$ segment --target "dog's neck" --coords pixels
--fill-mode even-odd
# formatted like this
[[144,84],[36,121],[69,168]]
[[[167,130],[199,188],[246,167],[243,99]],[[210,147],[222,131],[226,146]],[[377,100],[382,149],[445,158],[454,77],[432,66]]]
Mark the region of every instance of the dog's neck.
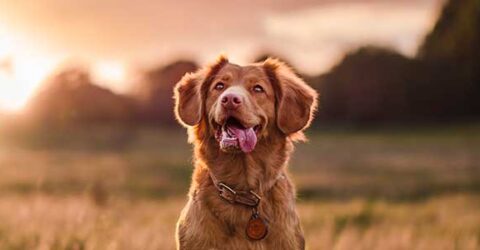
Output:
[[207,136],[204,138],[196,138],[202,142],[195,144],[195,157],[197,161],[197,171],[209,171],[221,182],[240,190],[255,190],[262,193],[273,186],[280,176],[284,174],[289,155],[293,148],[293,146],[289,139],[279,133],[274,133],[265,138],[261,138],[256,145],[255,150],[250,153],[227,153],[220,150],[218,143],[213,136]]

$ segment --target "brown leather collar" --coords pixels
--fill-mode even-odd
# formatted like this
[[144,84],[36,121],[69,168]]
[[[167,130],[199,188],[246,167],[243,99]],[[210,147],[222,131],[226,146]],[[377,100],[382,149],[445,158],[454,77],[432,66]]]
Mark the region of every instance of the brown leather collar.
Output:
[[213,175],[211,171],[209,171],[210,178],[211,178],[214,185],[219,192],[219,196],[223,199],[230,203],[235,204],[240,204],[248,207],[255,208],[260,204],[261,198],[258,194],[251,190],[247,191],[241,190],[236,190],[232,188],[223,182],[219,182],[217,178]]
[[[214,185],[219,192],[219,196],[230,203],[235,204],[240,204],[248,207],[257,208],[261,200],[261,196],[252,190],[244,191],[246,190],[237,190],[218,180],[213,173],[209,169],[209,174],[212,181]],[[285,178],[285,176],[282,172],[267,189],[268,190],[272,188],[276,183],[277,181]]]

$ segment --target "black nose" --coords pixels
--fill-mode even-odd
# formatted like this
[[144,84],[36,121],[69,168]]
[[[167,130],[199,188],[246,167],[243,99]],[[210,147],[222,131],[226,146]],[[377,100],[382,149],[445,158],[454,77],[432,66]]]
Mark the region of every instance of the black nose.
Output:
[[221,99],[222,106],[227,109],[237,109],[242,103],[241,97],[238,95],[233,93],[229,93],[229,94],[224,95]]

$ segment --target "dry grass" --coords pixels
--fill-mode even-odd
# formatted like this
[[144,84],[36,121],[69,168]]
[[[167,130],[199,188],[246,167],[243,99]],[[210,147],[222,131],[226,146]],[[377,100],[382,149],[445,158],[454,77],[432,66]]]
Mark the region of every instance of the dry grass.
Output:
[[[174,223],[184,202],[180,198],[160,200],[112,200],[107,206],[99,206],[87,196],[74,196],[64,197],[40,195],[8,196],[0,198],[0,249],[8,250],[19,249],[83,249],[100,250],[115,249],[124,250],[174,249]],[[299,202],[299,209],[305,230],[308,249],[336,249],[340,250],[363,249],[367,250],[400,249],[450,250],[457,249],[480,249],[480,197],[467,195],[449,195],[412,203],[370,202],[363,200],[316,202]]]
[[69,197],[55,197],[39,195],[4,197],[0,202],[0,249],[63,249],[96,249],[100,250],[115,249],[174,249],[173,237],[175,218],[181,205],[180,200],[146,201],[137,201],[119,200],[113,201],[107,206],[99,206],[88,197],[83,196]]

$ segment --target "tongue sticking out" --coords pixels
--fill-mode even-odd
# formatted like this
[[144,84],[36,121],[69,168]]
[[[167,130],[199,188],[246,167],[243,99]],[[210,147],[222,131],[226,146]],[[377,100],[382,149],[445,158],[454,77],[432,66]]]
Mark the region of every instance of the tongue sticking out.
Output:
[[222,143],[226,143],[230,146],[235,146],[231,144],[237,144],[243,152],[248,153],[254,150],[257,140],[255,132],[253,128],[242,128],[238,126],[234,125],[226,125],[225,130],[222,136]]
[[253,128],[244,129],[233,127],[232,130],[238,139],[239,144],[242,151],[246,153],[252,152],[257,142],[257,138]]

